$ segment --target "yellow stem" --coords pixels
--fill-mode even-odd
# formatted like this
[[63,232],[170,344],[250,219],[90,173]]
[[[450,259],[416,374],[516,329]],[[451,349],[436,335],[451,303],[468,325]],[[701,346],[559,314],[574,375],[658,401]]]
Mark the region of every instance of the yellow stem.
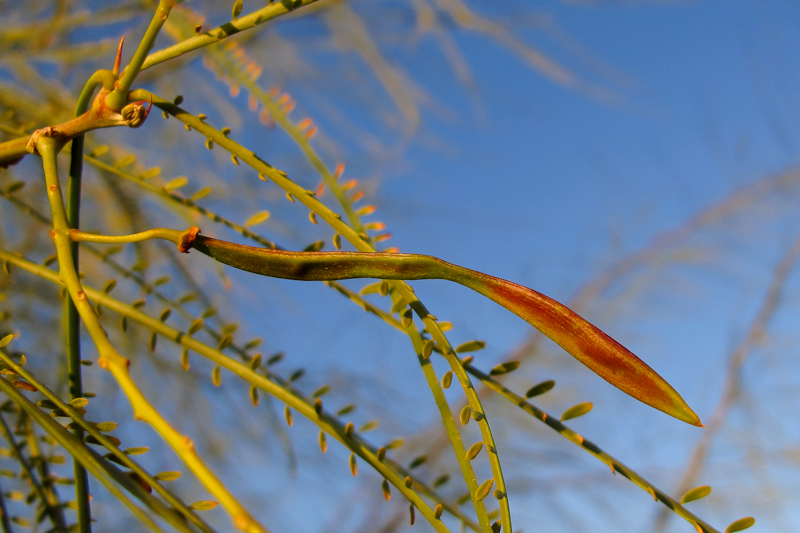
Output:
[[176,431],[148,401],[131,378],[128,369],[130,361],[118,353],[107,337],[82,287],[72,259],[70,229],[67,223],[66,214],[58,177],[57,156],[61,143],[53,137],[41,136],[37,141],[37,149],[43,160],[48,198],[53,216],[53,228],[51,234],[56,246],[60,275],[99,352],[98,365],[111,372],[133,407],[135,418],[149,423],[175,451],[187,466],[230,514],[236,527],[248,533],[268,533],[267,529],[258,523],[202,461],[196,451],[192,439]]

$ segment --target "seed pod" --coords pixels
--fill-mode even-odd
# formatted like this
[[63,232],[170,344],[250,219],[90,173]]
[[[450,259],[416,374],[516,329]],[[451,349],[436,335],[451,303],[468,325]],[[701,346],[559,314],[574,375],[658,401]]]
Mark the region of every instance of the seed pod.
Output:
[[212,381],[215,386],[218,387],[221,385],[221,367],[218,365],[213,369],[212,374]]
[[331,386],[329,385],[324,385],[319,388],[312,393],[312,397],[316,398],[320,398],[326,394],[331,390]]
[[262,361],[262,357],[261,353],[257,354],[251,358],[250,365],[251,370],[257,370],[261,365]]
[[293,424],[293,417],[291,409],[288,405],[285,408],[285,418],[288,426],[292,426]]
[[411,504],[409,509],[410,511],[410,525],[412,525],[413,526],[415,522],[415,508],[413,504]]
[[192,335],[198,331],[202,328],[204,324],[204,320],[201,318],[196,318],[191,324],[188,330],[187,331],[188,335]]
[[406,476],[404,480],[404,484],[407,488],[411,488],[413,484],[413,480],[409,477],[411,476]]
[[491,491],[494,482],[493,478],[486,481],[480,485],[476,491],[475,496],[476,500],[479,501],[483,500]]
[[459,418],[462,425],[467,425],[470,419],[470,416],[472,412],[472,410],[471,406],[467,405],[461,410]]
[[323,407],[322,399],[318,398],[315,400],[314,407],[315,411],[318,416],[322,413]]
[[499,489],[495,489],[493,492],[494,497],[499,500],[500,500],[505,497],[505,494]]
[[483,447],[483,442],[478,442],[474,444],[467,450],[466,455],[467,460],[471,460],[475,459],[482,449]]
[[184,370],[189,370],[190,366],[189,353],[188,349],[184,348],[182,351],[181,356],[181,365]]
[[440,503],[435,507],[434,512],[434,517],[438,520],[439,518],[440,520],[444,510],[443,505]]
[[326,453],[327,449],[327,440],[324,431],[320,431],[319,436],[319,443],[322,453]]
[[333,238],[333,242],[334,246],[337,250],[341,249],[341,235],[338,233],[336,233]]
[[502,524],[499,520],[492,523],[492,533],[500,533],[500,532],[502,528]]
[[389,501],[391,496],[390,491],[389,483],[388,480],[384,479],[382,483],[382,489],[384,496],[385,500]]
[[157,335],[154,331],[151,335],[149,344],[149,348],[150,352],[154,352],[157,342]]
[[344,430],[345,434],[347,437],[351,437],[354,433],[354,426],[352,422],[348,422]]
[[386,447],[380,447],[377,451],[376,455],[378,460],[382,462],[384,459],[386,455]]

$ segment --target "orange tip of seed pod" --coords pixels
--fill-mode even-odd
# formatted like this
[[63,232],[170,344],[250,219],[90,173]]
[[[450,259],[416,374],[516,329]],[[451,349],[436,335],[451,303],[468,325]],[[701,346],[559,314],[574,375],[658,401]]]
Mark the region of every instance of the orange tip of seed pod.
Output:
[[302,120],[297,124],[297,128],[302,131],[309,127],[313,124],[313,119],[309,118],[306,118]]
[[384,253],[397,253],[400,251],[399,247],[393,247],[383,250]]
[[320,198],[323,194],[325,190],[326,185],[325,182],[321,182],[317,189],[316,190],[315,195]]
[[358,184],[358,180],[354,179],[352,179],[342,184],[342,189],[346,191],[353,188]]
[[268,92],[268,96],[271,98],[273,98],[276,96],[280,93],[280,88],[281,87],[275,86]]
[[359,191],[355,193],[352,196],[350,201],[354,203],[359,201],[365,195],[365,191]]
[[266,125],[269,121],[269,116],[270,118],[269,112],[265,109],[266,110],[262,110],[259,116],[259,121],[260,119],[261,124]]
[[240,92],[240,88],[238,84],[235,84],[230,86],[230,90],[229,92],[232,97],[236,97],[238,96]]
[[258,102],[256,98],[255,97],[251,95],[248,100],[249,109],[252,111],[256,110],[258,106]]
[[387,240],[391,238],[393,234],[389,233],[384,233],[386,234],[377,235],[373,237],[373,242],[382,242]]
[[293,101],[289,101],[282,109],[282,110],[285,114],[289,114],[295,107],[296,103]]
[[358,210],[358,215],[361,216],[367,216],[373,214],[377,209],[378,208],[374,205],[368,205],[363,207]]
[[315,136],[318,131],[318,130],[317,126],[313,126],[306,132],[305,137],[310,140],[311,139]]
[[284,93],[277,99],[276,103],[280,105],[285,103],[289,101],[290,97],[289,93]]
[[343,174],[345,167],[343,163],[339,163],[336,167],[334,173],[334,178],[338,180],[341,176]]

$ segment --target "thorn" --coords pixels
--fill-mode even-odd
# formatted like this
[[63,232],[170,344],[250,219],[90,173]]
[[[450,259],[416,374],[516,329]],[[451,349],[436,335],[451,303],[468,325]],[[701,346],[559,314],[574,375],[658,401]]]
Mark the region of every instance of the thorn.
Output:
[[125,36],[123,35],[119,41],[118,48],[112,72],[112,73],[118,77],[121,63],[121,57]]

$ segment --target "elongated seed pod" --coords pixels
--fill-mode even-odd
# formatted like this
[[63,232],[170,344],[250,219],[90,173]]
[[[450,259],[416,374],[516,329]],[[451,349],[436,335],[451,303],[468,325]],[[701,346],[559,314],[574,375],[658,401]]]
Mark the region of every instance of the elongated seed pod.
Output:
[[193,243],[194,248],[218,261],[239,269],[272,277],[306,281],[325,281],[358,278],[373,278],[395,280],[443,279],[461,284],[485,296],[518,315],[554,341],[599,376],[629,395],[678,419],[694,425],[702,426],[698,417],[675,390],[649,366],[612,338],[562,304],[536,291],[506,280],[451,264],[434,257],[414,254],[346,252],[294,252],[244,246],[197,235]]

